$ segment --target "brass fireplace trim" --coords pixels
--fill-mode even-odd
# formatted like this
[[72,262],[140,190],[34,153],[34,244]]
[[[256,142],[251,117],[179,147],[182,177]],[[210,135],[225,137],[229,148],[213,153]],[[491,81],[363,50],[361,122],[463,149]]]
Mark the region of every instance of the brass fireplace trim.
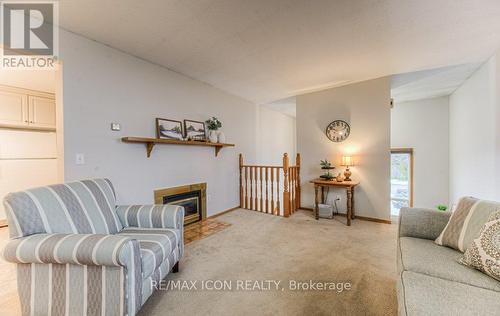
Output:
[[[206,219],[207,216],[206,211],[206,187],[207,187],[206,183],[197,183],[199,184],[194,184],[175,187],[155,190],[154,195],[155,204],[163,204],[163,197],[173,195],[186,193],[194,191],[201,191],[201,210],[202,220]],[[185,224],[188,224],[189,219],[185,217]]]

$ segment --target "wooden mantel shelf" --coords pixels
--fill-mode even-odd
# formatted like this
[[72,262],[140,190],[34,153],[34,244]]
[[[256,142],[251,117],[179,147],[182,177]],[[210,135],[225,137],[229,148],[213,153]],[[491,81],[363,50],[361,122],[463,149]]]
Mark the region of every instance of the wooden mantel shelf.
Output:
[[220,150],[225,147],[234,147],[234,144],[218,143],[214,143],[199,141],[191,141],[164,139],[153,138],[131,137],[124,137],[120,140],[127,143],[138,143],[145,144],[147,149],[147,157],[149,158],[154,147],[154,146],[158,144],[163,145],[180,145],[199,146],[214,147],[215,151],[215,156],[217,157]]

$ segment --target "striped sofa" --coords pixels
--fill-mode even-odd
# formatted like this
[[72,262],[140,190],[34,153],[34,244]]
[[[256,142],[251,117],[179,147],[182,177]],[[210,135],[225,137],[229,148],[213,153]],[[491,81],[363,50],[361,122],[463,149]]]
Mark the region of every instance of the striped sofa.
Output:
[[109,179],[94,179],[37,188],[10,194],[4,199],[11,239],[4,249],[4,259],[17,264],[18,288],[23,315],[135,315],[153,292],[155,285],[171,271],[178,272],[178,262],[183,253],[183,228],[184,208],[170,205],[143,205],[117,206],[114,188]]

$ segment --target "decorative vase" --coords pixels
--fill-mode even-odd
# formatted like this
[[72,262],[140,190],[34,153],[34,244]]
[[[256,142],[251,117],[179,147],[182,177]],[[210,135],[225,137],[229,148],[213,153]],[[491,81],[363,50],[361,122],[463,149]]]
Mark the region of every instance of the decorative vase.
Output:
[[347,181],[351,181],[350,175],[351,177],[352,173],[349,168],[350,167],[347,167],[344,173],[344,178],[345,176],[344,180]]
[[338,173],[338,177],[337,175],[336,180],[338,182],[343,182],[343,179],[341,173]]
[[212,143],[217,143],[218,139],[217,132],[216,130],[210,130],[209,133],[209,141]]
[[226,142],[226,138],[224,133],[222,131],[218,131],[217,135],[218,141],[218,143],[224,143]]

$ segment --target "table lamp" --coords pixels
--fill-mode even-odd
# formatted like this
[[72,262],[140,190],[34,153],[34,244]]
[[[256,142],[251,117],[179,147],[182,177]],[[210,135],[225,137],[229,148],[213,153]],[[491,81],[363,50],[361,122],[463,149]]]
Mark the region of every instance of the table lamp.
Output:
[[350,166],[354,166],[353,158],[350,156],[343,156],[342,159],[342,166],[346,166],[346,169],[344,173],[345,179],[343,180],[347,181],[351,181],[350,177],[352,174],[349,168]]

